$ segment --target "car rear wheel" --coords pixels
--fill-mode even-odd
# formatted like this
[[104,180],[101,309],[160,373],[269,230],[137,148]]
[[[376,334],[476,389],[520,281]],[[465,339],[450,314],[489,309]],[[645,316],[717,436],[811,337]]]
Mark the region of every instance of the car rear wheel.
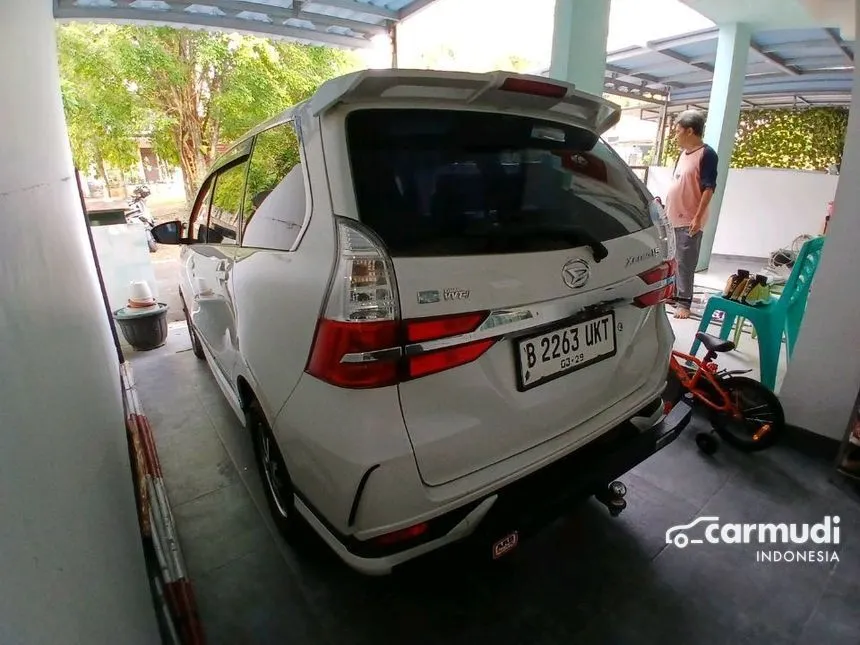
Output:
[[293,501],[293,487],[282,455],[258,402],[254,400],[246,407],[246,425],[251,434],[255,452],[258,469],[272,517],[280,532],[287,538],[292,538],[297,520],[297,515]]

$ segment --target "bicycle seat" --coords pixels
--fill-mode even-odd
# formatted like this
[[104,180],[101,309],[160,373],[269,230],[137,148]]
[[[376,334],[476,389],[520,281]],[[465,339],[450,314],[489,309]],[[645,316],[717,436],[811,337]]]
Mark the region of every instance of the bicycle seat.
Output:
[[709,350],[707,351],[718,353],[731,351],[735,348],[735,344],[731,341],[722,339],[704,332],[696,332],[696,338]]

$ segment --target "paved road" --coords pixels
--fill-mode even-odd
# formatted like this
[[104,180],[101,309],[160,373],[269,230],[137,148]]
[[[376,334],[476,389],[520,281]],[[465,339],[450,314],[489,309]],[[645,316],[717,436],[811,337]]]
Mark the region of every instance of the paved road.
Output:
[[[160,301],[169,305],[168,322],[184,320],[178,287],[179,275],[179,246],[172,246],[160,245],[158,251],[150,256],[152,261]],[[184,201],[150,199],[148,203],[149,209],[158,223],[178,219],[183,221],[186,217],[186,207]]]
[[180,248],[176,246],[170,246],[160,245],[158,251],[150,256],[152,260],[153,268],[156,280],[159,300],[168,305],[168,323],[184,319],[178,287],[179,275],[179,256]]

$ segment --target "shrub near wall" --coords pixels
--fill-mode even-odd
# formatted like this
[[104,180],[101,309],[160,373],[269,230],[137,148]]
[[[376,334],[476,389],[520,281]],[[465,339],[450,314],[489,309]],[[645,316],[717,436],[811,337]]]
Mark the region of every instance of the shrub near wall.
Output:
[[[847,129],[848,110],[843,108],[810,108],[799,110],[788,109],[774,110],[757,109],[742,111],[730,167],[737,168],[760,167],[822,171],[835,164],[841,164],[842,153]],[[673,123],[670,119],[664,148],[665,152],[662,165],[673,166],[679,151],[671,135]]]

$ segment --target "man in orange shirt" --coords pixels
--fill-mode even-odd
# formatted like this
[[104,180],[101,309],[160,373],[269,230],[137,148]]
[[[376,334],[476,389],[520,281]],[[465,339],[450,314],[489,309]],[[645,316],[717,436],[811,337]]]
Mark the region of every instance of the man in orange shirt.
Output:
[[688,109],[675,120],[674,135],[681,151],[673,172],[672,181],[667,196],[666,213],[675,231],[678,268],[676,284],[676,308],[675,318],[689,318],[693,294],[694,274],[698,259],[703,229],[707,221],[708,207],[716,187],[718,157],[713,148],[703,142],[705,118],[702,113]]

